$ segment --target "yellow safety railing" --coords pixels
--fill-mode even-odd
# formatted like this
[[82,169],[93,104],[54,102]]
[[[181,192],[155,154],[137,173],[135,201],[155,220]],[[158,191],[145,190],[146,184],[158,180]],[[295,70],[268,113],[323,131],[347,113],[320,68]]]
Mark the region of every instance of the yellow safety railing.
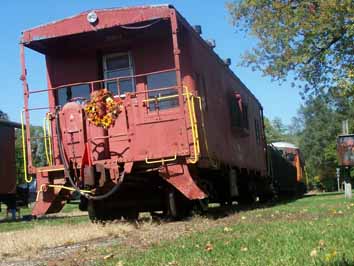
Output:
[[23,115],[24,117],[24,110],[22,110],[21,113],[21,129],[22,145],[23,163],[24,176],[25,180],[27,183],[31,183],[33,179],[32,176],[28,177],[27,166],[27,161],[26,146],[25,131],[24,120]]
[[177,159],[177,155],[173,155],[175,156],[171,158],[163,158],[159,160],[149,160],[147,157],[145,160],[146,164],[152,164],[161,163],[163,165],[167,162],[171,162],[176,160]]
[[200,154],[200,147],[198,129],[196,114],[195,112],[194,95],[190,93],[188,87],[184,86],[185,91],[186,91],[185,95],[186,95],[188,111],[189,115],[192,133],[192,137],[194,154],[194,158],[189,159],[189,163],[195,164],[198,162]]
[[176,98],[180,95],[177,94],[173,94],[175,95],[162,96],[154,98],[150,98],[145,100],[142,101],[144,102],[149,102],[147,103],[152,102],[166,100]]
[[[63,185],[53,185],[43,184],[39,187],[41,188],[37,191],[36,200],[37,201],[38,201],[40,193],[43,193],[44,191],[44,189],[42,188],[46,187],[53,188],[57,188],[66,190],[71,191],[76,191],[76,189],[72,187],[68,187]],[[88,194],[92,194],[94,192],[91,190],[80,190],[80,191]]]
[[53,165],[52,147],[51,138],[51,125],[49,120],[50,114],[48,112],[44,118],[43,125],[43,134],[45,153],[48,165],[51,166]]

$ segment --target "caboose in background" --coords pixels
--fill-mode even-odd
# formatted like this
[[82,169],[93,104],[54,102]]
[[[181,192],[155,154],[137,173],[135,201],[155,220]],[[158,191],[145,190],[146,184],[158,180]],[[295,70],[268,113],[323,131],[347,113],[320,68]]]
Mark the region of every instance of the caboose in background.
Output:
[[284,142],[275,142],[268,145],[269,159],[268,158],[269,168],[269,176],[271,176],[273,180],[273,185],[276,192],[281,195],[301,195],[305,193],[307,189],[305,184],[306,180],[305,163],[299,148],[292,143]]
[[[81,209],[87,208],[92,219],[107,219],[123,217],[135,217],[141,211],[162,211],[174,217],[184,215],[194,201],[205,203],[212,202],[229,203],[236,199],[245,200],[268,195],[271,191],[271,181],[267,175],[267,155],[261,104],[250,91],[229,68],[228,62],[219,58],[212,46],[201,38],[199,28],[194,28],[170,5],[106,9],[87,12],[65,19],[24,31],[21,40],[22,79],[24,90],[24,112],[27,130],[30,125],[30,112],[47,109],[45,140],[47,151],[48,167],[37,167],[32,164],[29,129],[26,134],[29,175],[36,176],[38,195],[33,214],[40,215],[60,211],[74,189],[81,193]],[[101,127],[89,122],[85,107],[94,93],[107,88],[113,95],[114,104],[120,103],[120,113],[108,127]],[[27,72],[25,64],[25,46],[45,55],[47,74],[48,88],[41,90],[30,90],[27,81]],[[48,94],[48,106],[29,107],[29,99],[39,92]],[[108,95],[103,101],[113,101]]]

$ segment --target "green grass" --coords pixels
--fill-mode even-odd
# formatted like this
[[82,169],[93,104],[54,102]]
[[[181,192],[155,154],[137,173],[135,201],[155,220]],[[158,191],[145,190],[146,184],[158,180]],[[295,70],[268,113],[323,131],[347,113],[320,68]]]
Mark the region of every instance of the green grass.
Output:
[[[89,217],[85,215],[83,216],[57,217],[45,217],[34,220],[28,221],[6,221],[0,223],[0,232],[4,232],[11,231],[33,228],[40,225],[47,226],[59,225],[64,224],[76,224],[89,222]],[[66,204],[61,212],[64,213],[70,213],[78,210],[78,204]],[[21,216],[27,215],[31,214],[31,208],[21,208]],[[6,209],[3,208],[2,212],[0,214],[0,219],[5,218],[6,214]]]
[[[132,265],[169,265],[173,266],[186,265],[242,265],[246,266],[269,265],[336,265],[345,266],[354,265],[354,201],[345,201],[342,195],[333,194],[329,195],[324,194],[318,196],[308,197],[292,202],[272,207],[243,212],[236,216],[232,223],[213,228],[205,232],[197,232],[190,235],[181,237],[173,242],[166,241],[152,246],[147,250],[128,250],[121,255],[109,260],[96,260],[95,265],[104,266],[121,264],[125,266]],[[121,250],[125,247],[116,246],[109,250]]]

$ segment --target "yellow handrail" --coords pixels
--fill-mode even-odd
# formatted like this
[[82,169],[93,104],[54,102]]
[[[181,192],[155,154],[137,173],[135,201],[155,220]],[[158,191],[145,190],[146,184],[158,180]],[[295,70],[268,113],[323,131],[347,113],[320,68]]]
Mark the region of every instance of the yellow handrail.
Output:
[[[43,124],[43,131],[44,143],[45,151],[47,162],[49,166],[53,165],[52,154],[51,134],[51,130],[49,118],[50,113],[47,113],[44,119]],[[48,132],[48,137],[47,135]],[[48,140],[48,145],[47,143]]]
[[[39,198],[39,194],[45,191],[44,190],[43,188],[45,187],[45,186],[53,188],[58,188],[71,191],[76,191],[76,189],[72,187],[69,187],[61,185],[51,185],[43,184],[39,187],[41,188],[37,191],[36,199],[36,203],[37,202]],[[92,194],[94,192],[91,190],[80,190],[80,191],[88,194]]]
[[176,98],[180,95],[177,94],[173,94],[175,95],[162,96],[153,98],[151,98],[141,101],[144,102],[152,102],[164,100],[169,99]]
[[23,116],[24,112],[24,110],[22,110],[21,113],[21,129],[22,145],[23,163],[24,176],[25,180],[27,183],[31,183],[33,179],[31,175],[28,179],[27,166],[27,160],[25,138],[25,129]]
[[152,164],[161,163],[163,165],[167,162],[175,161],[177,158],[177,154],[172,158],[166,158],[168,159],[163,158],[159,160],[151,161],[150,162],[148,158],[145,159],[146,164]]
[[[188,87],[184,86],[185,92],[186,90],[187,100],[187,104],[190,121],[192,133],[193,146],[194,152],[194,158],[190,159],[189,160],[190,163],[195,164],[198,162],[200,154],[200,149],[198,131],[196,116],[195,112],[193,96],[189,91]],[[192,97],[192,102],[191,100]]]
[[47,139],[46,132],[47,134],[46,123],[46,117],[44,117],[43,124],[43,137],[44,143],[45,153],[47,161],[47,164],[50,165],[50,161],[49,156],[47,144]]

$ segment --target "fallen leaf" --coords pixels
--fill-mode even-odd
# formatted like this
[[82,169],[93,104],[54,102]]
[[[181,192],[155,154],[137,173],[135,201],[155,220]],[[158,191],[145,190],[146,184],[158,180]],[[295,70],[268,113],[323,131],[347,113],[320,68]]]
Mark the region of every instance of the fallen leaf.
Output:
[[118,261],[116,264],[116,266],[123,266],[123,261]]
[[205,250],[209,252],[211,252],[213,249],[213,245],[209,242],[208,242],[205,247]]
[[228,227],[224,227],[223,231],[226,232],[231,232],[232,230],[232,229]]
[[318,253],[316,249],[313,249],[310,254],[311,257],[316,257]]
[[240,251],[241,250],[243,252],[249,251],[248,250],[248,248],[246,247],[241,247]]
[[106,260],[113,258],[114,255],[113,254],[109,254],[105,256],[104,255],[103,259]]

